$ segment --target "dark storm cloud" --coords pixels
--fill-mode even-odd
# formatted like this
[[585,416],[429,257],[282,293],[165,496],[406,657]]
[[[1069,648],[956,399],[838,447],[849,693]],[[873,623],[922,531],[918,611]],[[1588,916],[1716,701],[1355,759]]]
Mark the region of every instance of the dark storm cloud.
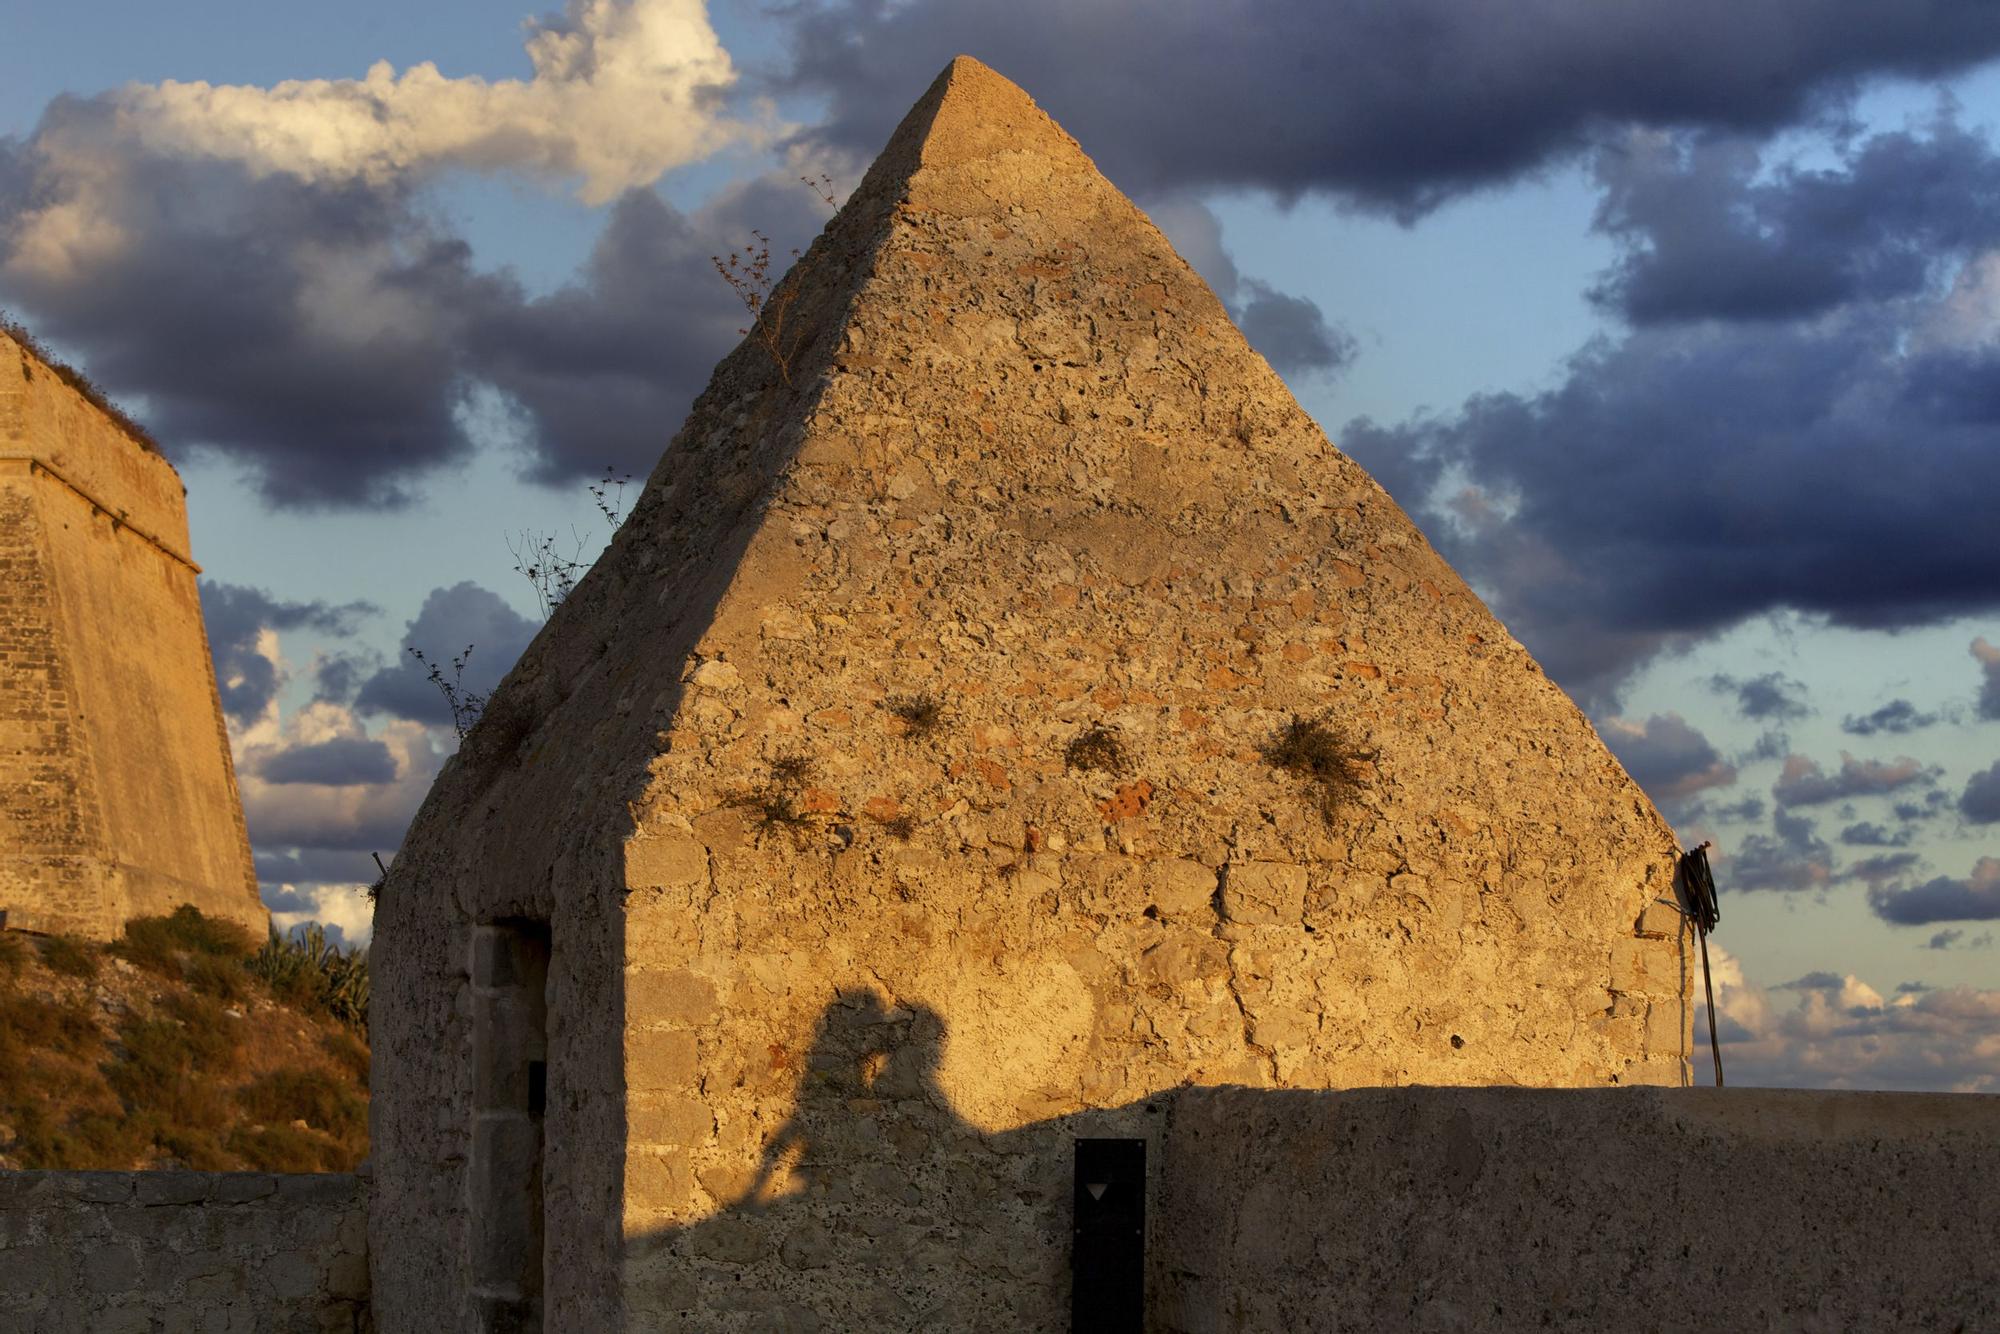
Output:
[[1751,678],[1741,679],[1725,674],[1718,674],[1710,678],[1709,687],[1720,694],[1735,696],[1737,710],[1746,718],[1757,720],[1788,721],[1808,717],[1812,711],[1803,698],[1805,690],[1804,684],[1775,671]]
[[1940,720],[1938,714],[1920,712],[1910,701],[1898,698],[1866,715],[1845,717],[1841,725],[1843,731],[1856,736],[1870,736],[1878,734],[1903,734],[1933,725]]
[[451,662],[470,644],[472,652],[455,684],[472,693],[487,694],[514,664],[540,627],[518,613],[496,594],[468,580],[448,588],[433,588],[402,637],[400,660],[380,669],[362,685],[355,699],[356,710],[390,715],[446,727],[453,721],[439,689],[428,678],[428,668],[416,661],[408,649],[416,647],[452,681],[455,675]]
[[1832,880],[1832,852],[1810,820],[1778,810],[1774,815],[1774,834],[1752,834],[1743,840],[1723,865],[1720,879],[1723,890],[1794,892],[1825,888]]
[[1843,753],[1839,770],[1828,775],[1817,762],[1801,755],[1789,756],[1771,792],[1781,806],[1819,805],[1893,792],[1912,785],[1932,781],[1936,773],[1911,757],[1899,757],[1892,761],[1861,760]]
[[1127,191],[1152,192],[1175,187],[1253,187],[1289,194],[1323,190],[1410,217],[1459,191],[1500,182],[1575,150],[1610,122],[1768,131],[1795,121],[1871,74],[1943,75],[2000,54],[2000,10],[1943,0],[1807,0],[1780,7],[1707,0],[1667,7],[1644,0],[1549,0],[1528,8],[1437,0],[1275,0],[1196,5],[1028,0],[1002,6],[870,0],[808,0],[785,10],[793,29],[790,67],[768,77],[774,89],[827,95],[831,117],[813,136],[858,153],[875,153],[910,102],[912,72],[939,70],[955,53],[970,52],[1029,89]]
[[364,601],[336,606],[317,601],[304,603],[282,601],[258,589],[203,580],[198,587],[223,709],[234,719],[247,723],[263,713],[279,687],[277,665],[257,651],[257,639],[264,629],[284,631],[308,628],[324,634],[345,635],[353,633],[359,619],[378,610]]
[[[465,455],[468,446],[453,417],[468,383],[458,346],[467,316],[488,304],[516,299],[511,281],[476,273],[466,244],[427,223],[407,191],[386,185],[311,184],[280,172],[259,176],[215,159],[148,157],[122,142],[111,101],[60,98],[50,105],[32,141],[0,150],[35,173],[24,199],[0,213],[0,293],[24,309],[35,332],[79,351],[91,376],[124,401],[143,396],[145,422],[173,456],[208,448],[246,466],[268,500],[290,505],[385,503],[403,498],[413,477]],[[21,206],[65,203],[90,212],[96,226],[122,234],[117,244],[90,245],[83,263],[62,263],[35,250]],[[100,168],[79,186],[80,162]]]
[[[1651,330],[1593,344],[1570,361],[1563,383],[1540,394],[1481,394],[1452,416],[1417,418],[1395,427],[1350,422],[1340,442],[1410,509],[1422,510],[1447,474],[1510,503],[1504,520],[1461,502],[1454,517],[1426,525],[1439,547],[1485,591],[1520,638],[1573,690],[1618,677],[1662,646],[1699,639],[1754,615],[1789,607],[1856,628],[1893,628],[1933,622],[2000,604],[2000,526],[1991,522],[1988,497],[1999,493],[2000,354],[1908,351],[1909,328],[1889,311],[1860,310],[1782,329],[1712,324]],[[1983,368],[1943,397],[1917,388],[1941,361],[1973,359]]]
[[1597,226],[1623,243],[1623,255],[1591,295],[1635,324],[1694,319],[1762,320],[1804,317],[1855,301],[1878,301],[1919,293],[1952,261],[2000,239],[2000,158],[1985,140],[1942,114],[1926,133],[1885,133],[1864,140],[1835,170],[1784,164],[1767,173],[1756,146],[1732,139],[1636,136],[1599,154],[1596,167],[1604,193]]
[[[606,465],[644,477],[684,418],[715,362],[737,341],[746,313],[709,258],[745,246],[753,226],[771,235],[778,272],[826,220],[827,210],[790,175],[738,184],[688,215],[648,191],[631,191],[616,203],[574,282],[533,299],[508,272],[483,271],[412,180],[310,182],[280,171],[261,175],[219,160],[155,156],[119,129],[113,99],[55,101],[31,141],[0,141],[0,298],[18,306],[31,330],[74,351],[90,374],[124,402],[142,401],[144,421],[177,459],[208,450],[243,466],[270,503],[294,507],[402,504],[428,476],[471,457],[481,388],[500,391],[533,478],[552,483],[599,476]],[[50,224],[67,206],[117,241],[75,239],[76,226]],[[52,252],[50,234],[82,246],[83,261]]]
[[2000,761],[1973,775],[1968,781],[1958,801],[1958,809],[1965,819],[1973,823],[1988,824],[2000,821]]
[[362,737],[340,737],[299,746],[274,753],[260,765],[259,774],[266,782],[277,784],[313,784],[329,786],[357,786],[392,782],[396,776],[396,763],[388,748],[379,740]]
[[1706,737],[1676,713],[1652,716],[1642,723],[1615,719],[1605,721],[1599,733],[1633,778],[1654,801],[1666,804],[1681,801],[1704,789],[1725,787],[1736,782],[1736,770],[1726,763]]
[[695,214],[684,214],[651,192],[634,190],[617,201],[577,280],[545,298],[493,306],[471,327],[467,349],[480,377],[500,389],[523,411],[536,450],[530,474],[546,483],[600,475],[607,464],[644,478],[679,427],[717,362],[739,339],[747,312],[715,268],[711,258],[750,245],[752,227],[771,235],[774,273],[791,267],[790,249],[803,249],[828,219],[828,210],[796,181],[765,178],[737,187]]
[[1868,896],[1870,907],[1881,919],[1897,925],[1922,925],[1946,921],[1979,921],[2000,919],[2000,858],[1982,857],[1967,878],[1939,877],[1911,889],[1870,889]]

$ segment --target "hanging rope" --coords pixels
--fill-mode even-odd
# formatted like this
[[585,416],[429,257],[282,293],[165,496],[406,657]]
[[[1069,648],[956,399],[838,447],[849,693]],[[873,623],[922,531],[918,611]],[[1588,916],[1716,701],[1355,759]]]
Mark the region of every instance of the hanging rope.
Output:
[[1715,884],[1706,854],[1710,843],[1704,842],[1680,857],[1679,868],[1687,899],[1687,914],[1695,929],[1700,943],[1711,1045],[1717,1088],[1724,1084],[1717,1030],[1716,1011],[1706,943],[1707,936],[1720,920]]

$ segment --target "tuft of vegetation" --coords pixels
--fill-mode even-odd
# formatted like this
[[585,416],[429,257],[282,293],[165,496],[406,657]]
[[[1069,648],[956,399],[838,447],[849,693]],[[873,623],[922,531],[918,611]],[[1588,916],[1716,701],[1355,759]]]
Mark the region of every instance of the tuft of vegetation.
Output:
[[297,1170],[274,1166],[285,1163],[310,1163],[308,1170],[335,1171],[365,1150],[367,1130],[367,1101],[349,1085],[320,1069],[272,1071],[237,1090],[237,1103],[255,1122],[230,1134],[229,1148],[260,1170]]
[[101,956],[93,945],[70,936],[58,935],[45,938],[40,943],[40,959],[43,966],[60,975],[88,980],[96,977],[102,964]]
[[119,428],[149,452],[158,454],[162,452],[157,442],[148,430],[117,406],[103,390],[81,372],[54,357],[23,326],[0,314],[0,331],[24,347],[64,384],[111,419]]
[[929,692],[888,697],[882,704],[885,709],[904,724],[907,735],[914,738],[928,735],[936,729],[943,719],[944,707],[940,699]]
[[770,762],[768,775],[764,782],[742,794],[733,804],[750,811],[754,815],[759,835],[782,830],[797,839],[813,822],[811,816],[801,808],[803,789],[813,774],[813,763],[807,756],[795,754],[775,758]]
[[190,961],[205,957],[239,961],[250,954],[255,946],[247,930],[232,922],[207,916],[189,904],[180,906],[170,915],[138,918],[128,922],[121,938],[107,947],[111,953],[149,971],[174,980],[185,979]]
[[918,823],[913,815],[906,812],[885,818],[878,818],[877,822],[883,831],[900,842],[908,842],[914,835],[918,827]]
[[1360,763],[1373,757],[1371,753],[1360,751],[1329,721],[1294,715],[1286,726],[1262,748],[1262,755],[1271,765],[1300,779],[1310,792],[1324,820],[1331,822],[1360,786]]
[[1067,768],[1080,771],[1097,771],[1115,775],[1125,772],[1127,761],[1123,746],[1115,732],[1101,724],[1092,726],[1071,740],[1065,748],[1064,757]]
[[366,1031],[370,980],[365,950],[343,951],[316,922],[281,936],[274,926],[264,947],[247,960],[248,973],[263,983],[274,997],[300,1010],[322,1013],[359,1031]]

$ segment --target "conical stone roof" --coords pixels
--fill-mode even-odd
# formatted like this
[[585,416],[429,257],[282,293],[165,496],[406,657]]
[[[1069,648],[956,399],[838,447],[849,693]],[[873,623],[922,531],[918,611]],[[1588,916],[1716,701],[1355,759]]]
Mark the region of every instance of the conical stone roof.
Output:
[[[831,1188],[808,1165],[864,1104],[890,1178],[957,1182],[964,1136],[1003,1135],[1034,1163],[991,1179],[1067,1180],[1066,1137],[1036,1158],[1033,1127],[1187,1083],[1317,1088],[1412,1083],[1580,1085],[1684,1080],[1687,1006],[1672,900],[1673,835],[1581,716],[1373,480],[1328,441],[1165,238],[1017,86],[960,57],[916,104],[856,192],[787,278],[784,327],[751,336],[722,362],[610,549],[525,655],[428,798],[383,893],[376,937],[376,1133],[378,1294],[419,1313],[481,1243],[464,1219],[474,1075],[465,964],[478,922],[549,922],[547,1176],[550,1307],[589,1312],[707,1310],[701,1329],[737,1327],[697,1291],[695,1260],[650,1258],[639,1242],[737,1207],[750,1191],[827,1189],[834,1220],[866,1170]],[[813,1102],[842,1013],[882,1027],[886,1063],[839,1100]],[[1049,1197],[1002,1189],[978,1207],[1051,1241],[1030,1268],[1060,1267],[1067,1185]],[[1280,764],[1286,738],[1332,752],[1335,789]],[[775,1294],[798,1276],[751,1246],[735,1281]],[[606,1210],[625,1227],[622,1279],[607,1270]],[[933,1204],[884,1204],[915,1227]]]

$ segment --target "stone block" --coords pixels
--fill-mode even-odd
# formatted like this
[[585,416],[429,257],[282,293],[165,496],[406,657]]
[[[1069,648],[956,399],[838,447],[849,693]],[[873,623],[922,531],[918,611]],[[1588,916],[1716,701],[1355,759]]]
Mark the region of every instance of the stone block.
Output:
[[193,1204],[207,1198],[214,1183],[213,1175],[203,1173],[162,1171],[138,1172],[133,1196],[135,1203],[148,1206]]
[[709,979],[685,969],[667,970],[630,969],[625,973],[627,1022],[638,1025],[653,1023],[675,1023],[693,1026],[707,1023],[715,1017],[718,1001],[716,985]]
[[626,1038],[626,1085],[630,1092],[683,1091],[691,1088],[695,1080],[697,1065],[697,1044],[695,1034],[685,1029],[629,1031]]
[[693,1202],[694,1181],[687,1152],[681,1149],[653,1150],[634,1146],[628,1153],[626,1168],[625,1198],[628,1208],[655,1214],[682,1215]]
[[687,835],[673,834],[663,836],[630,838],[625,845],[625,875],[628,886],[669,888],[690,886],[704,882],[708,875],[708,850],[701,842]]
[[1244,862],[1225,865],[1222,875],[1222,895],[1223,917],[1234,924],[1271,925],[1295,923],[1303,918],[1307,879],[1305,867],[1277,862]]
[[1199,862],[1187,859],[1173,859],[1151,863],[1148,870],[1152,902],[1169,921],[1209,920],[1214,910],[1214,899],[1218,881],[1216,872]]
[[705,1102],[692,1097],[665,1097],[657,1099],[635,1100],[627,1112],[631,1141],[635,1144],[675,1146],[693,1146],[707,1142],[714,1133],[714,1116]]

